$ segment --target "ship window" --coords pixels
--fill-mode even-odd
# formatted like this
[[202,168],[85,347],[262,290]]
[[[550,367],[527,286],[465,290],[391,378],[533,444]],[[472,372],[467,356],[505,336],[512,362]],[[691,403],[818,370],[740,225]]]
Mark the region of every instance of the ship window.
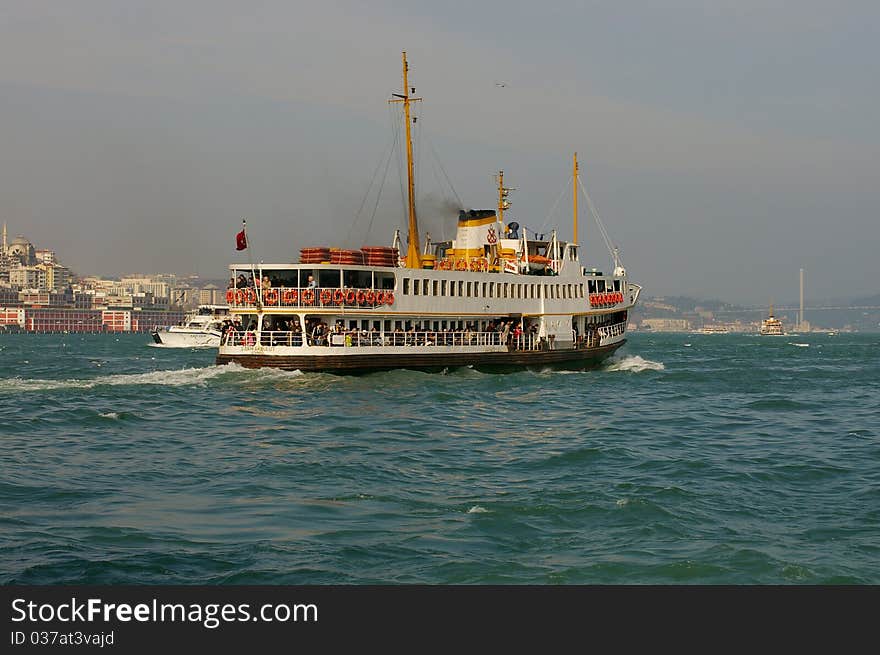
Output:
[[487,293],[487,283],[483,282],[482,285],[482,290],[481,297],[486,297]]
[[423,280],[422,281],[422,287],[423,295],[429,295],[429,280],[425,279]]
[[413,280],[413,295],[420,295],[421,289],[421,287],[420,280]]
[[384,323],[383,328],[382,328],[385,333],[390,332],[392,329],[392,322],[389,320],[385,320]]
[[316,278],[318,287],[323,288],[339,288],[341,279],[340,272],[339,270],[318,270]]
[[404,278],[403,281],[403,295],[409,295],[410,285],[410,279],[408,278]]
[[468,281],[466,284],[466,293],[467,297],[472,297],[472,294],[473,286],[472,282]]
[[495,283],[490,281],[489,286],[489,290],[488,297],[494,297],[495,289]]
[[597,291],[601,293],[605,291],[606,289],[605,285],[605,281],[604,279],[600,279],[596,281],[597,285]]
[[596,293],[596,281],[594,280],[588,280],[587,283],[588,288],[588,292],[591,294]]
[[440,295],[439,290],[439,282],[435,280],[433,283],[433,295],[436,296]]
[[620,291],[620,280],[614,280],[614,290],[616,291]]
[[379,272],[375,272],[375,286],[377,289],[388,290],[393,290],[395,287],[395,277],[393,273]]
[[343,270],[343,287],[350,288],[366,289],[372,287],[372,275],[371,271]]
[[446,297],[447,293],[447,282],[448,281],[444,280],[441,283],[441,295]]
[[463,281],[459,281],[458,284],[458,293],[459,297],[463,296],[463,289],[464,285]]
[[456,290],[456,286],[454,281],[450,281],[449,288],[449,294],[450,296],[454,296],[456,295],[455,290]]

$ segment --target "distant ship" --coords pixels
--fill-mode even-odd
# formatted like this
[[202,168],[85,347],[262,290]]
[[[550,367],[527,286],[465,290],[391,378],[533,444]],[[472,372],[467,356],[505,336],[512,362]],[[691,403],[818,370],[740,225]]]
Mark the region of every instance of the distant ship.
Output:
[[229,307],[221,305],[201,305],[195,310],[187,315],[182,325],[172,326],[157,326],[151,333],[154,341],[158,344],[170,347],[190,348],[195,347],[219,347],[222,334],[222,323],[229,315]]
[[701,334],[728,334],[729,330],[727,327],[714,325],[706,325],[696,331],[696,333]]
[[782,322],[774,316],[772,304],[771,303],[769,310],[768,317],[761,322],[760,333],[761,335],[770,336],[784,336],[785,334]]
[[[558,366],[578,369],[598,364],[624,344],[629,313],[637,301],[641,287],[630,281],[614,250],[611,274],[583,266],[577,232],[578,167],[575,156],[572,175],[574,228],[572,241],[559,239],[554,229],[550,236],[527,234],[515,221],[505,221],[504,211],[510,206],[502,172],[498,172],[498,210],[460,210],[455,240],[434,242],[427,238],[423,252],[416,218],[409,104],[417,99],[410,97],[405,52],[403,59],[403,91],[394,98],[403,104],[406,131],[409,237],[402,249],[397,235],[390,246],[365,246],[358,250],[324,247],[301,248],[300,263],[232,264],[227,300],[234,316],[240,318],[242,328],[227,331],[215,362],[219,364],[236,363],[247,368],[270,367],[308,371],[355,372],[400,368],[435,371],[464,366],[493,369]],[[237,237],[237,250],[248,248],[244,229]]]

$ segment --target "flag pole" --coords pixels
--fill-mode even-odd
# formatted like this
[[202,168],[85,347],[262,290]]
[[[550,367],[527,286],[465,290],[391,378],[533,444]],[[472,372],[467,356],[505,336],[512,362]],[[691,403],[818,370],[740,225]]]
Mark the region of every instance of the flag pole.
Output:
[[257,278],[250,245],[250,240],[248,237],[246,230],[246,219],[242,218],[242,232],[244,232],[246,249],[248,253],[248,258],[252,274],[252,278],[254,283],[254,288],[256,300],[256,304],[259,312],[262,312],[262,280]]

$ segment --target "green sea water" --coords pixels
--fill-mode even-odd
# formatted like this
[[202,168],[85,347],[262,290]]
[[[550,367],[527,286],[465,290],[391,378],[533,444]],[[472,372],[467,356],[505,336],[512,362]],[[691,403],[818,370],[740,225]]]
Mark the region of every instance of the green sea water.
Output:
[[777,338],[735,335],[637,334],[605,365],[592,371],[483,374],[466,368],[438,375],[400,370],[354,377],[214,366],[215,351],[152,347],[144,335],[18,335],[0,335],[0,582],[28,584],[333,584],[337,583],[716,584],[880,584],[880,335],[803,335]]

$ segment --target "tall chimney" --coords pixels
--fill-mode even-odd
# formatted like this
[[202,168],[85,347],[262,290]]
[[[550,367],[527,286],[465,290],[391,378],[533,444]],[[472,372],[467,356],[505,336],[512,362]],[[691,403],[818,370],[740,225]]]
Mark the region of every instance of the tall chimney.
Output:
[[802,329],[804,318],[804,270],[802,267],[800,270],[800,307],[798,323],[798,330]]

